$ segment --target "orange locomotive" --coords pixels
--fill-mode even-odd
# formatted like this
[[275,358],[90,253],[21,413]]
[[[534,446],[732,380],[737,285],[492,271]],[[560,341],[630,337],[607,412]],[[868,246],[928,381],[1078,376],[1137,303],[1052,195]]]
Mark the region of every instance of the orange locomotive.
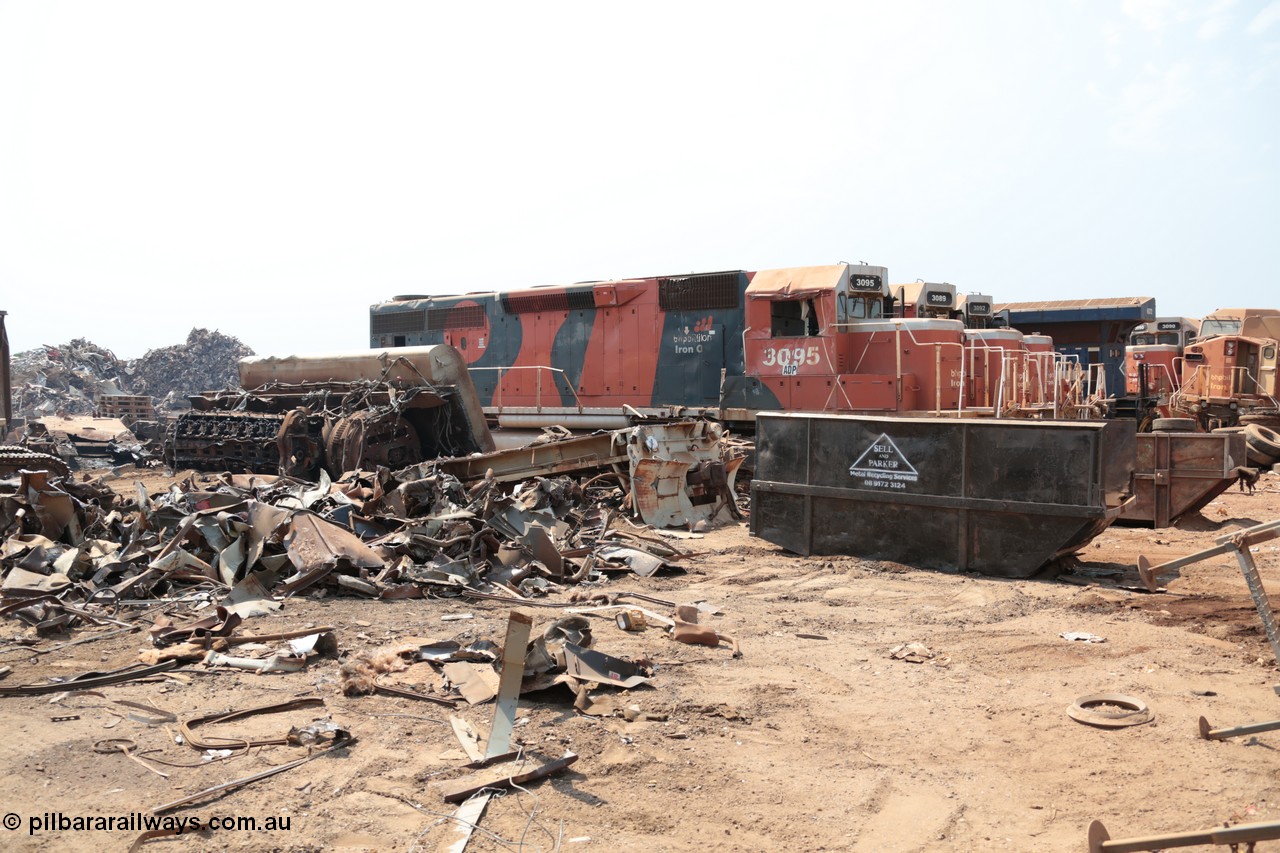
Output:
[[1141,323],[1134,327],[1125,350],[1124,371],[1126,396],[1133,399],[1138,407],[1140,421],[1148,428],[1146,422],[1153,417],[1171,417],[1171,399],[1181,386],[1184,350],[1195,339],[1198,326],[1198,320],[1182,317],[1169,317]]
[[[962,414],[994,413],[994,395],[974,392],[965,324],[956,319],[954,285],[922,285],[909,306],[905,288],[889,285],[886,267],[841,263],[823,266],[654,277],[448,296],[407,296],[371,306],[372,347],[449,344],[464,354],[486,412],[506,427],[536,427],[555,423],[576,428],[620,428],[636,417],[702,414],[746,426],[759,411]],[[1003,396],[1011,408],[1034,397],[1018,388]],[[1028,372],[1020,369],[1009,382],[1023,381]],[[990,299],[975,297],[975,307],[990,306]],[[1031,411],[1054,411],[1049,403]]]
[[1280,389],[1277,385],[1277,350],[1280,345],[1280,309],[1218,309],[1203,319],[1195,342],[1186,347],[1180,386],[1171,403],[1175,409],[1198,419],[1203,427],[1231,426],[1247,415],[1254,422],[1280,427]]

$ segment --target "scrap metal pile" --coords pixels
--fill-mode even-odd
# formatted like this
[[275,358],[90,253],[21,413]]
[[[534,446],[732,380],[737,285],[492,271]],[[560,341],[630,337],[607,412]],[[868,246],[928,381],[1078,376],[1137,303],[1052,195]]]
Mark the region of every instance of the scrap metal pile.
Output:
[[117,395],[149,395],[164,401],[167,407],[185,407],[187,395],[209,388],[221,388],[237,384],[237,359],[254,353],[236,338],[213,331],[196,328],[190,332],[184,344],[149,351],[139,359],[121,361],[110,351],[82,338],[57,346],[47,346],[13,355],[11,367],[15,416],[30,419],[53,415],[89,414],[96,410],[102,397]]
[[290,595],[339,593],[385,599],[463,596],[520,602],[580,584],[600,586],[618,572],[645,576],[676,568],[681,552],[648,529],[626,522],[624,507],[632,497],[617,477],[535,478],[508,485],[488,477],[468,486],[428,462],[395,472],[351,471],[334,483],[323,472],[318,484],[287,477],[224,474],[198,483],[193,478],[160,494],[121,498],[104,485],[30,470],[0,481],[0,612],[26,621],[38,635],[111,620],[121,602],[189,598],[243,616],[275,610]]
[[66,415],[92,413],[96,407],[98,398],[105,395],[126,393],[130,380],[126,364],[117,359],[114,354],[84,339],[75,339],[59,346],[49,346],[14,354],[11,366],[15,415],[30,418],[59,414]]
[[[124,668],[0,687],[0,700],[90,690],[149,679],[187,665],[286,677],[322,663],[335,669],[331,685],[349,698],[379,694],[454,708],[493,702],[493,720],[484,738],[462,716],[449,718],[471,773],[434,783],[444,801],[483,810],[484,791],[525,784],[561,771],[578,757],[511,750],[516,706],[522,694],[560,687],[582,715],[664,720],[666,712],[644,710],[622,691],[650,683],[656,669],[649,660],[619,657],[594,649],[591,617],[602,618],[628,633],[657,628],[679,643],[721,648],[739,658],[738,641],[705,623],[714,606],[671,602],[640,592],[615,590],[611,579],[675,570],[684,555],[653,531],[625,520],[632,496],[619,476],[541,477],[506,484],[491,475],[468,485],[429,462],[400,470],[352,471],[337,480],[227,474],[175,484],[165,492],[122,497],[102,484],[30,469],[0,480],[0,614],[27,624],[26,632],[10,640],[39,654],[93,640],[145,631],[151,641],[135,663]],[[507,603],[552,610],[535,636],[529,613],[512,610],[506,638],[401,642],[359,652],[341,647],[335,627],[310,625],[293,631],[242,631],[243,621],[279,612],[288,597],[303,594]],[[261,714],[324,708],[321,696],[306,696],[247,709],[213,710],[183,719],[153,704],[120,700],[145,725],[179,724],[179,746],[200,750],[206,761],[224,760],[264,746],[281,746],[298,757],[150,808],[162,815],[257,782],[357,742],[348,727],[327,717],[270,739],[209,737],[197,729]],[[193,766],[137,751],[133,740],[99,741],[161,776],[157,766]],[[442,621],[472,618],[471,614],[444,613]]]
[[205,390],[238,386],[238,359],[254,355],[254,351],[234,337],[200,328],[193,328],[184,343],[148,351],[145,355],[131,363],[131,393],[149,395],[162,402],[165,407],[185,407],[186,398]]

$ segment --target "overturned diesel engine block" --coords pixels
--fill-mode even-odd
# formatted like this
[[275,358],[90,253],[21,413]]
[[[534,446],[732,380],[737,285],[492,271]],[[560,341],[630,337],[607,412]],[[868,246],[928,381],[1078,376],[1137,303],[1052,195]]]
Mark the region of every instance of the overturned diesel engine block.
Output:
[[461,355],[451,347],[437,346],[310,356],[252,357],[240,361],[241,391],[208,392],[191,398],[193,410],[177,419],[165,440],[164,461],[173,468],[291,475],[314,479],[322,468],[335,477],[353,469],[398,468],[426,460],[493,450],[493,442]]

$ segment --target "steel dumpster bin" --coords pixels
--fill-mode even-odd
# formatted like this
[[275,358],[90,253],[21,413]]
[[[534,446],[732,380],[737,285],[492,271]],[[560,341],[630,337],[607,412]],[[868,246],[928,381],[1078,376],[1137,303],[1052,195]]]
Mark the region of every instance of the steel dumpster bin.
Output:
[[1032,576],[1053,559],[1080,549],[1118,517],[1130,494],[1137,436],[1128,422],[878,417],[807,414],[760,414],[757,419],[757,471],[752,484],[751,533],[799,554],[846,554],[893,561],[924,568],[958,569],[1008,577]]
[[1200,510],[1235,483],[1241,468],[1247,465],[1247,447],[1243,434],[1177,432],[1173,433],[1142,433],[1137,435],[1134,481],[1134,499],[1125,506],[1118,520],[1119,524],[1148,524],[1158,528],[1169,527],[1184,515]]

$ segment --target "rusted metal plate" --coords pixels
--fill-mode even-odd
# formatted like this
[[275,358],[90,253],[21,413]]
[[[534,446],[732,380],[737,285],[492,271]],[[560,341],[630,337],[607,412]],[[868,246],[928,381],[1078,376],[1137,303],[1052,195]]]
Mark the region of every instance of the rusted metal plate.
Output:
[[50,416],[37,419],[37,423],[43,425],[51,435],[64,435],[71,439],[106,443],[125,433],[129,433],[128,429],[119,418],[102,418],[87,416],[66,417]]
[[321,578],[341,562],[355,568],[382,568],[385,564],[380,556],[349,531],[320,517],[307,512],[298,512],[293,516],[285,542],[290,560],[297,570],[297,574],[285,582],[282,589],[289,594],[296,592]]
[[723,441],[724,431],[720,425],[705,421],[688,421],[662,425],[642,425],[617,433],[618,443],[625,443],[631,464],[632,494],[636,510],[646,523],[658,527],[681,527],[704,521],[727,520],[735,515],[734,486],[737,472],[745,457],[730,455]]
[[1076,551],[1112,523],[1128,495],[1135,443],[1131,425],[1119,422],[860,417],[854,416],[764,414],[758,419],[757,475],[752,485],[752,533],[799,554],[847,554],[894,561],[926,568],[959,569],[1006,577],[1032,576],[1056,557]]
[[1157,528],[1169,527],[1184,515],[1202,508],[1237,481],[1237,468],[1247,465],[1247,449],[1243,435],[1237,434],[1183,432],[1179,433],[1144,433],[1138,435],[1134,476],[1134,499],[1123,508],[1118,523],[1149,524]]
[[466,483],[484,478],[487,471],[492,470],[495,482],[513,482],[536,476],[548,476],[609,467],[626,462],[627,458],[625,447],[615,445],[613,434],[605,433],[576,437],[547,443],[440,461],[438,465],[439,469],[456,477]]

